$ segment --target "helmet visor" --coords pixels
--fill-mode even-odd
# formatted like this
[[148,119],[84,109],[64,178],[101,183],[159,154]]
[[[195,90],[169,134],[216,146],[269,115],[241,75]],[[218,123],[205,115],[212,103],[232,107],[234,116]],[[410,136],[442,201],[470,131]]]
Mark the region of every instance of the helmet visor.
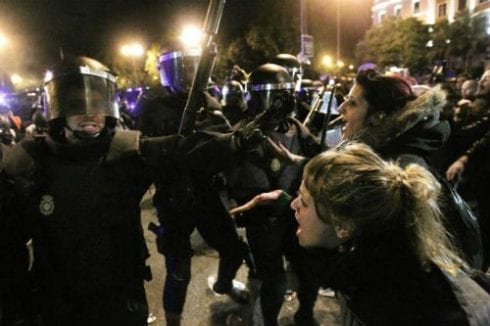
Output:
[[176,89],[178,91],[184,91],[190,89],[195,74],[198,66],[200,56],[198,52],[186,54],[180,51],[175,51],[162,54],[158,59],[158,68],[162,85]]
[[116,102],[116,84],[111,80],[92,75],[74,74],[69,75],[64,75],[50,81],[44,86],[46,99],[45,104],[46,118],[49,120],[60,117],[66,117],[75,115],[100,114],[111,117],[119,118],[118,108]]

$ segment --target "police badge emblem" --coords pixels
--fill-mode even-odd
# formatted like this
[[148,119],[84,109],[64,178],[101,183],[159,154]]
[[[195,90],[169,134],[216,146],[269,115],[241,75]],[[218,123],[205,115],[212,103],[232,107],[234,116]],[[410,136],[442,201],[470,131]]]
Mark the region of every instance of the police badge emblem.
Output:
[[55,207],[54,202],[54,198],[50,195],[43,195],[41,198],[39,206],[40,213],[45,216],[51,215],[54,211]]
[[270,164],[270,169],[274,172],[278,172],[281,168],[281,164],[279,160],[280,159],[275,158],[273,159],[272,160]]

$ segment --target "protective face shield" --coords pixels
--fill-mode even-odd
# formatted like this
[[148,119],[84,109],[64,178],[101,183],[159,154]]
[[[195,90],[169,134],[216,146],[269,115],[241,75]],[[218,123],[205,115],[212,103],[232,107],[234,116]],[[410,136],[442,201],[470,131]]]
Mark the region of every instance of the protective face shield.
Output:
[[222,94],[222,98],[221,103],[223,106],[227,106],[244,107],[245,105],[244,94],[244,90],[241,84],[237,81],[232,80],[226,83],[221,90]]
[[281,111],[285,114],[289,114],[294,108],[294,106],[287,106],[287,104],[291,104],[291,97],[293,97],[294,89],[294,83],[291,77],[285,68],[275,64],[264,64],[256,69],[250,74],[249,81],[251,97],[251,101],[253,105],[253,109],[258,113],[265,111],[272,107],[273,103],[276,108],[279,103],[277,103],[278,100],[282,102]]
[[200,56],[200,52],[196,50],[188,51],[189,52],[177,51],[163,52],[158,58],[158,68],[160,76],[161,85],[171,88],[175,92],[184,92],[189,90],[192,84],[199,62]]
[[11,110],[11,104],[9,98],[9,97],[7,94],[3,93],[0,92],[0,113],[9,113]]
[[260,123],[264,129],[271,130],[281,122],[285,120],[295,108],[294,88],[294,84],[291,77],[285,68],[274,64],[265,64],[254,70],[250,75],[250,90],[251,98],[248,107],[252,114],[261,114]]
[[59,65],[48,70],[44,79],[44,89],[45,95],[44,104],[45,114],[48,121],[59,118],[64,118],[77,115],[102,114],[106,116],[118,119],[119,115],[118,107],[116,101],[116,89],[115,76],[110,72],[108,68],[97,61],[84,57],[76,57],[63,60]]

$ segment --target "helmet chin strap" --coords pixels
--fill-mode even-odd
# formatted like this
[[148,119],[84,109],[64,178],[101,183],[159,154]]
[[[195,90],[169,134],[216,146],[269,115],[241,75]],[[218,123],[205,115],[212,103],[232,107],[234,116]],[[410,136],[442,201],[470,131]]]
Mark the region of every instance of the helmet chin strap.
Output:
[[74,130],[76,131],[72,131],[75,137],[80,139],[82,140],[86,140],[95,139],[99,137],[100,136],[100,132],[98,133],[87,133],[82,131]]

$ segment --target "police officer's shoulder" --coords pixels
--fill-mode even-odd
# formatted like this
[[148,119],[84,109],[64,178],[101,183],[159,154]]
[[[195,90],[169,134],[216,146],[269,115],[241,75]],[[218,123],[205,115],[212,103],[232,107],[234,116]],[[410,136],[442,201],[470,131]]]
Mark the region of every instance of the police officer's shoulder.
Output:
[[9,149],[7,153],[4,153],[3,160],[3,167],[5,172],[9,175],[14,176],[18,176],[29,175],[34,171],[36,166],[35,159],[38,153],[42,152],[42,139],[35,139],[25,138],[14,146]]
[[139,149],[140,137],[141,133],[136,130],[121,130],[117,129],[115,133],[110,145],[109,150],[106,157],[106,162],[111,162],[126,158],[130,156],[136,155],[139,153]]

